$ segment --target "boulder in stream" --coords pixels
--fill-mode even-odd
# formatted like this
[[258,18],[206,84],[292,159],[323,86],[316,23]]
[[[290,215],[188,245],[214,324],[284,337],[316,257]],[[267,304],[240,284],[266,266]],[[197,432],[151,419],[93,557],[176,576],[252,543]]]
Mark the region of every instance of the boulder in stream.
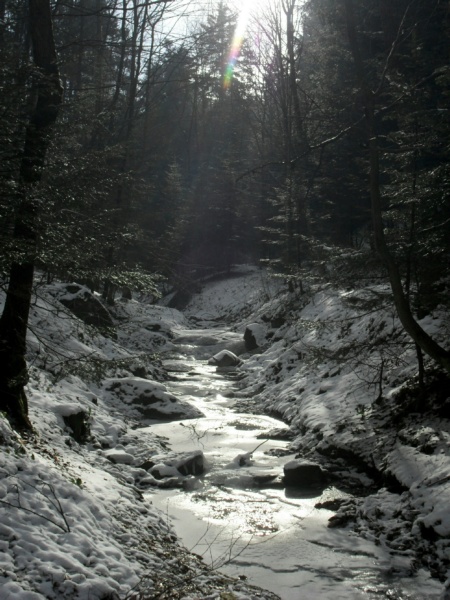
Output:
[[232,352],[228,350],[223,350],[209,359],[208,362],[209,365],[213,365],[217,367],[222,368],[236,367],[242,364],[242,360]]
[[297,459],[293,459],[284,465],[284,485],[287,487],[317,487],[326,485],[327,481],[326,475],[319,464]]
[[134,460],[133,455],[127,452],[122,446],[118,445],[116,448],[110,449],[104,451],[104,456],[111,462],[115,464],[124,464],[129,465],[133,464]]
[[191,452],[154,456],[143,465],[151,474],[156,479],[162,479],[172,477],[188,476],[190,475],[197,476],[203,474],[204,470],[204,456],[202,451],[193,451]]

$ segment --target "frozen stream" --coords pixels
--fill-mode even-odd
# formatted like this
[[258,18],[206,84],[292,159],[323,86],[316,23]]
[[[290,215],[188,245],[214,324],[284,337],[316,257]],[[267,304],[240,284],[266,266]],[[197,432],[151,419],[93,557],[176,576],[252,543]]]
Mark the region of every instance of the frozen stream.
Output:
[[[332,513],[314,508],[316,502],[338,496],[340,492],[333,487],[308,497],[267,483],[282,474],[283,466],[292,456],[279,457],[271,450],[286,448],[286,441],[264,441],[260,436],[275,428],[286,428],[283,423],[265,416],[257,416],[233,412],[233,379],[206,364],[205,359],[236,339],[235,335],[217,329],[185,332],[179,339],[179,355],[166,364],[176,379],[167,385],[174,394],[191,402],[205,414],[205,419],[151,425],[153,431],[168,438],[173,451],[202,450],[207,461],[207,472],[193,481],[190,490],[161,490],[146,497],[168,515],[177,534],[187,548],[202,556],[207,563],[230,575],[245,577],[251,583],[274,592],[284,600],[330,599],[343,600],[366,598],[414,599],[435,598],[432,581],[424,574],[412,580],[388,577],[393,559],[379,547],[345,529],[329,529],[326,522]],[[252,452],[252,461],[245,455]]]

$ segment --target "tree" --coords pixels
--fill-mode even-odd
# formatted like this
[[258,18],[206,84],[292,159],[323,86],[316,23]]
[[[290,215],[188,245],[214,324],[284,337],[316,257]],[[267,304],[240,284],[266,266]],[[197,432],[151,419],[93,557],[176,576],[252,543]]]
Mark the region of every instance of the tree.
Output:
[[[338,4],[313,2],[306,6],[303,30],[303,49],[298,69],[307,118],[305,124],[308,147],[299,151],[308,155],[306,166],[309,235],[322,243],[355,248],[360,248],[361,232],[370,219],[365,166],[361,156],[361,148],[366,142],[361,126],[355,125],[360,117],[358,107],[354,104],[351,91],[353,87],[353,63],[333,20],[333,8],[337,9]],[[338,137],[330,144],[323,143],[327,140],[335,138],[338,132]],[[339,136],[339,131],[346,131],[345,135]],[[324,17],[325,3],[327,10]]]
[[231,85],[225,85],[224,77],[237,18],[220,2],[217,9],[209,15],[196,31],[190,60],[192,73],[192,82],[188,98],[189,124],[185,146],[189,147],[188,157],[180,156],[180,162],[190,166],[186,170],[187,209],[183,214],[188,219],[182,248],[186,267],[180,267],[179,271],[186,275],[188,271],[205,272],[228,269],[248,248],[247,239],[252,237],[252,228],[249,224],[249,213],[241,209],[245,197],[235,185],[236,176],[249,161],[253,150],[251,146],[253,118],[252,111],[252,100],[247,92],[242,66],[245,62],[245,48],[234,72]]
[[404,328],[419,348],[439,364],[445,370],[450,374],[450,352],[437,343],[420,325],[413,315],[410,300],[404,289],[399,266],[387,242],[383,217],[384,202],[381,185],[379,126],[377,113],[386,108],[381,102],[385,82],[391,59],[394,55],[402,38],[403,18],[400,23],[397,35],[393,42],[377,87],[370,87],[357,30],[356,13],[353,0],[344,0],[345,18],[350,50],[354,60],[356,80],[359,87],[365,122],[369,160],[369,185],[375,246],[387,270],[397,313]]
[[29,23],[35,69],[34,82],[32,92],[35,98],[34,107],[30,113],[25,135],[25,141],[21,159],[19,181],[19,204],[15,218],[13,237],[16,249],[16,257],[10,268],[9,281],[4,309],[0,321],[0,406],[19,428],[30,429],[31,425],[28,416],[27,400],[24,388],[27,382],[27,368],[25,359],[27,326],[31,299],[38,233],[36,227],[40,206],[43,201],[39,196],[39,186],[45,166],[45,158],[50,141],[51,130],[57,118],[62,98],[62,89],[59,79],[49,0],[29,0]]

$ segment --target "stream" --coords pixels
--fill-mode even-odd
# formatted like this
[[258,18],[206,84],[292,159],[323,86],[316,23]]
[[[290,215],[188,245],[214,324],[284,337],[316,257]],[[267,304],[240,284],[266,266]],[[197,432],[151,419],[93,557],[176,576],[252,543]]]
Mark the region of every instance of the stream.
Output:
[[[203,475],[189,479],[189,489],[160,489],[147,494],[148,499],[166,514],[181,542],[215,568],[231,576],[245,578],[252,584],[276,593],[283,600],[323,599],[344,600],[366,598],[413,599],[436,598],[433,582],[427,574],[420,572],[414,579],[395,575],[394,559],[402,570],[401,557],[393,558],[382,548],[346,529],[328,529],[327,522],[332,513],[315,507],[316,503],[341,496],[341,492],[333,487],[310,493],[294,489],[283,489],[279,482],[284,466],[294,456],[286,454],[287,442],[263,438],[272,429],[287,429],[286,424],[266,416],[244,414],[233,411],[233,374],[207,364],[207,359],[225,347],[231,348],[242,340],[240,335],[218,328],[180,332],[176,341],[178,352],[164,364],[174,379],[166,384],[173,394],[190,402],[202,411],[204,418],[151,425],[152,431],[168,438],[172,450],[178,452],[203,450],[207,469]],[[278,477],[278,484],[272,482]]]

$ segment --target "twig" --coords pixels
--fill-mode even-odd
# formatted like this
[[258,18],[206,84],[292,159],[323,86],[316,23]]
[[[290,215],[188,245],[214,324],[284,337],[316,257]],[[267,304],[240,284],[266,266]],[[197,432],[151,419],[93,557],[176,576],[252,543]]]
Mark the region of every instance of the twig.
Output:
[[5,500],[0,500],[0,504],[33,514],[53,524],[66,533],[70,533],[71,531],[70,527],[59,500],[52,485],[42,481],[43,486],[47,485],[54,499],[54,501],[39,488],[23,481],[20,483],[27,485],[38,492],[40,494],[48,501],[63,519],[64,525],[34,510],[24,506],[21,503],[19,484],[15,484],[15,490],[17,494],[17,505],[16,505]]

